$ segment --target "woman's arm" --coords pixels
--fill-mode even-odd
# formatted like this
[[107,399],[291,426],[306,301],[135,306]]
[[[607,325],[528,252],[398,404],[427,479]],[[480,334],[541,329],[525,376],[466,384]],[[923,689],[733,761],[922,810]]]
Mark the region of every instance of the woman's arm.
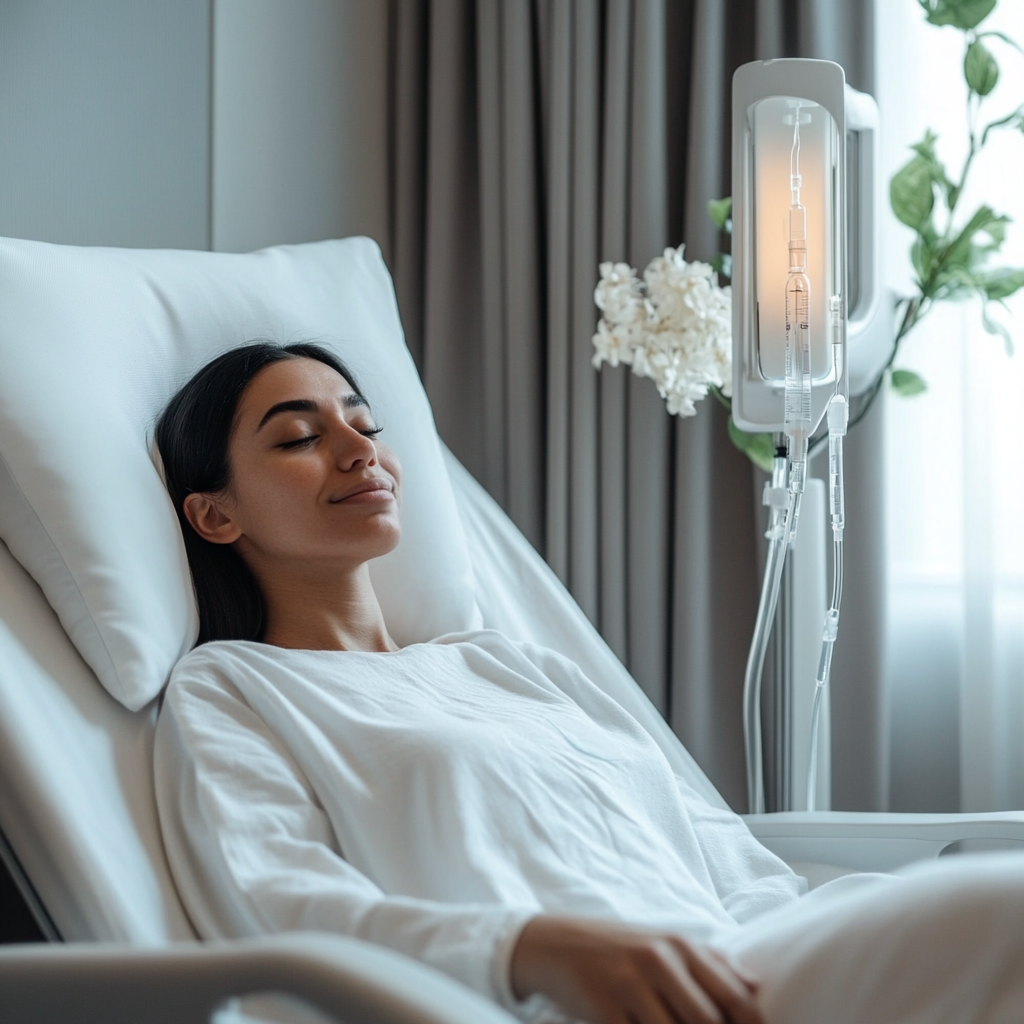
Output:
[[183,901],[202,937],[240,937],[294,930],[323,930],[384,945],[433,966],[511,1009],[516,1005],[508,984],[510,952],[524,923],[536,913],[536,907],[512,907],[499,904],[448,903],[387,894],[343,857],[330,823],[306,778],[278,738],[232,687],[192,679],[187,686],[171,686],[159,719],[155,751],[157,802],[168,860]]
[[764,1024],[756,1003],[757,981],[713,949],[692,945],[678,935],[616,923],[539,914],[524,926],[512,954],[511,979],[514,995],[522,1000],[538,992],[548,997],[571,1017],[599,1024]]

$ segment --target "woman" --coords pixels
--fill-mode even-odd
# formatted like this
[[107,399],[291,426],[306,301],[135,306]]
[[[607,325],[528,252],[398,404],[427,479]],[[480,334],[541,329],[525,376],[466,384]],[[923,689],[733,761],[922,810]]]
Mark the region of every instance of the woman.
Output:
[[[883,955],[930,957],[928,942],[904,925],[906,900],[916,907],[935,885],[948,896],[949,878],[837,883],[798,901],[804,881],[755,842],[738,817],[712,808],[675,775],[648,735],[571,663],[554,653],[483,630],[399,649],[389,635],[369,577],[368,562],[394,548],[400,535],[401,472],[352,376],[332,355],[316,347],[256,344],[227,353],[199,372],[172,400],[156,431],[170,492],[180,517],[200,610],[200,645],[177,665],[161,710],[156,747],[157,796],[169,861],[198,931],[209,937],[301,928],[337,931],[391,946],[445,971],[530,1019],[558,1010],[577,1020],[642,1024],[758,1024],[763,1020],[842,1020],[844,1011],[893,1020],[890,988],[851,978],[858,1005],[815,983],[821,958],[860,943],[862,964]],[[1024,952],[1015,918],[987,937],[1004,962]],[[1006,877],[971,896],[970,908],[1006,912]],[[1024,878],[1016,863],[1004,870],[1014,884]],[[760,990],[749,964],[765,977]]]

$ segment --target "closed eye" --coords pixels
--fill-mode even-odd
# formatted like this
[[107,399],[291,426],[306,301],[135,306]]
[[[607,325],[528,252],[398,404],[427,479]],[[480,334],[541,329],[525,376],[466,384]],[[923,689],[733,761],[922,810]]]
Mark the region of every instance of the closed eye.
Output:
[[[310,446],[313,442],[319,438],[320,434],[311,434],[286,442],[280,443],[277,447],[283,450],[290,450],[299,449]],[[375,427],[362,430],[358,430],[360,434],[371,439],[375,439],[381,432],[383,428]]]
[[284,450],[289,450],[308,446],[321,435],[316,434],[312,434],[297,439],[279,444],[277,447]]

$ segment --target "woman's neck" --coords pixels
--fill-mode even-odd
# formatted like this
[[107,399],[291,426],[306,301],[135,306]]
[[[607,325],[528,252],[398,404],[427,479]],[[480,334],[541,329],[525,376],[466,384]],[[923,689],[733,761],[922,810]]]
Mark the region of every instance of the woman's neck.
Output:
[[264,643],[292,649],[390,652],[399,649],[389,634],[369,576],[368,565],[364,563],[349,571],[323,566],[312,572],[257,572],[266,605],[267,621]]

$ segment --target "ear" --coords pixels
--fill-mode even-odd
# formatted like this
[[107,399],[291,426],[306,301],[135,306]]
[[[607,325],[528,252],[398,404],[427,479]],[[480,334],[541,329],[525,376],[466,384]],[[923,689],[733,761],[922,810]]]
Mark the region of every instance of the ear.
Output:
[[205,540],[217,544],[231,544],[241,536],[241,528],[224,511],[215,496],[205,493],[192,493],[185,498],[183,508],[185,516],[196,533]]

